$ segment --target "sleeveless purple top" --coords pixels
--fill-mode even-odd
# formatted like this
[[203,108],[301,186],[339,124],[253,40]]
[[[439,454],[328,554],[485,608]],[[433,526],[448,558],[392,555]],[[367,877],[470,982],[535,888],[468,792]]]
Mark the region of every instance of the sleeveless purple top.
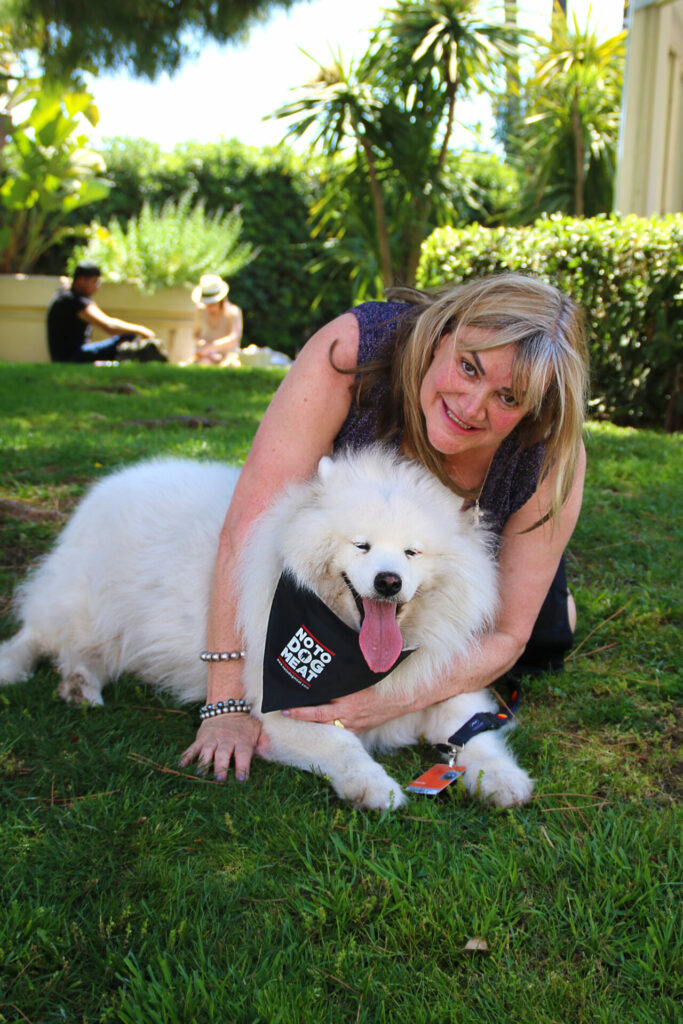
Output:
[[[509,517],[526,503],[537,488],[544,455],[543,445],[539,443],[525,449],[520,442],[519,432],[516,428],[501,444],[492,461],[479,501],[488,528],[499,535]],[[380,355],[393,340],[397,324],[412,307],[405,303],[368,302],[349,310],[357,319],[359,330],[358,366],[362,366]],[[344,448],[358,449],[375,442],[378,414],[388,389],[388,384],[380,383],[372,392],[372,402],[369,408],[360,409],[354,402],[334,442],[335,451]]]

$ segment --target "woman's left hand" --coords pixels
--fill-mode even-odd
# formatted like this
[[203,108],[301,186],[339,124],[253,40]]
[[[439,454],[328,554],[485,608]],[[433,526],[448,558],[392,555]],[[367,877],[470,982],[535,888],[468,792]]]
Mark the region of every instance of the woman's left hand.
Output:
[[309,721],[324,724],[342,723],[345,728],[357,733],[366,731],[381,725],[388,721],[418,709],[412,702],[394,694],[390,695],[374,686],[334,700],[327,704],[287,709],[281,713],[293,720]]

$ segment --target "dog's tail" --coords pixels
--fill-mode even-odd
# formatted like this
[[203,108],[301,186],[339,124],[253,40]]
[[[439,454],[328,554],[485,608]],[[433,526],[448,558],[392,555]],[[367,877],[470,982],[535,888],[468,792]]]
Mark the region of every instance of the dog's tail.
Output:
[[0,645],[0,685],[5,685],[24,680],[30,675],[35,664],[42,652],[40,644],[34,631],[25,625],[14,637]]

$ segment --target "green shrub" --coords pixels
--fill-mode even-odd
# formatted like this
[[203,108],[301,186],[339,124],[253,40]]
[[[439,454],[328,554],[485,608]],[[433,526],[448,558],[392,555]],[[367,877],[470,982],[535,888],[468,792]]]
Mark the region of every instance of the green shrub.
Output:
[[586,310],[590,339],[592,386],[591,415],[624,424],[662,423],[673,385],[676,366],[683,358],[683,215],[677,214],[646,219],[633,216],[584,219],[547,217],[528,227],[487,229],[477,225],[459,230],[446,228],[435,231],[423,246],[418,282],[420,287],[434,287],[476,276],[508,271],[534,273],[570,294]]
[[114,282],[131,281],[144,291],[153,292],[159,288],[194,284],[207,269],[224,276],[232,276],[254,259],[256,253],[250,244],[239,241],[242,225],[240,213],[236,207],[225,215],[220,209],[210,216],[206,214],[203,199],[192,206],[193,190],[187,190],[177,203],[169,199],[157,214],[146,200],[139,215],[129,219],[124,230],[118,220],[111,218],[106,228],[96,220],[88,229],[88,244],[73,253],[70,270],[81,259],[91,260],[99,265],[105,278]]

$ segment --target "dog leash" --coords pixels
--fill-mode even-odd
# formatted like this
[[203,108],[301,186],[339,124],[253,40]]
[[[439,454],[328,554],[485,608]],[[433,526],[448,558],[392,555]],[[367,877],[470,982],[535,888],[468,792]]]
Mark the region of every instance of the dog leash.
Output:
[[474,737],[484,732],[502,728],[514,718],[521,701],[521,688],[518,682],[512,679],[501,679],[495,684],[498,688],[503,684],[509,687],[510,693],[508,702],[502,701],[506,709],[497,713],[491,712],[481,712],[474,715],[449,737],[446,743],[438,743],[434,746],[442,753],[448,755],[450,767],[454,765],[457,757],[466,743]]

